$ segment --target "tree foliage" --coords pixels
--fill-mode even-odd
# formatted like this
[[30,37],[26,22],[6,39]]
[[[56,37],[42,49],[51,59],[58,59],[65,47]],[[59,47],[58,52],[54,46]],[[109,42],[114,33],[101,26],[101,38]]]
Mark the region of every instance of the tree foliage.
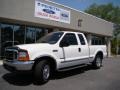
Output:
[[118,53],[118,49],[117,51],[119,45],[120,48],[120,38],[117,37],[120,35],[120,7],[119,6],[115,6],[111,3],[104,5],[102,5],[92,4],[90,7],[85,10],[85,12],[86,12],[95,16],[106,20],[114,23],[114,29],[113,33],[112,46],[113,47],[115,52]]
[[115,6],[111,3],[110,3],[106,5],[101,5],[93,4],[87,9],[84,11],[90,14],[94,15],[98,17],[106,20],[112,22],[116,24],[120,24],[120,7],[116,6]]

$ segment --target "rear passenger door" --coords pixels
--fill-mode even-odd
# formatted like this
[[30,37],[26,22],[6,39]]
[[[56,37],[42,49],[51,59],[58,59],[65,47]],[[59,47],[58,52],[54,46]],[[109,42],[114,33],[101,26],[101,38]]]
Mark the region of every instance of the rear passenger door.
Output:
[[83,34],[78,34],[79,43],[79,47],[81,50],[80,54],[79,52],[80,60],[82,60],[83,62],[86,61],[84,62],[89,62],[89,49],[86,38],[85,37]]

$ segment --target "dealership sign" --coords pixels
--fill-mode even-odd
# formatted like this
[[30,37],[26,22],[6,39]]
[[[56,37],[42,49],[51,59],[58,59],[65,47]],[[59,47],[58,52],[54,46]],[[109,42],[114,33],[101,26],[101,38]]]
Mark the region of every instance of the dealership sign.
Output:
[[43,3],[38,0],[35,0],[35,17],[37,17],[47,19],[56,21],[60,22],[69,23],[70,25],[70,11],[59,8],[54,6]]

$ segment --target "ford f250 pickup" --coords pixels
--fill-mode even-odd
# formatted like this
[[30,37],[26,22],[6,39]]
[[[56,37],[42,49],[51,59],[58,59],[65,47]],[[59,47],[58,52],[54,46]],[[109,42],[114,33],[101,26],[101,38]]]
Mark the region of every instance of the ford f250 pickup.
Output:
[[93,65],[94,67],[99,69],[101,67],[102,63],[102,61],[107,54],[106,49],[106,45],[88,45],[85,35],[83,33],[66,31],[59,31],[57,32],[53,32],[45,36],[39,40],[36,42],[38,43],[30,44],[17,45],[15,46],[6,48],[5,52],[6,58],[3,63],[3,65],[7,70],[12,71],[32,71],[37,81],[39,81],[43,83],[47,82],[54,71],[63,71],[72,69],[76,68],[89,64]]

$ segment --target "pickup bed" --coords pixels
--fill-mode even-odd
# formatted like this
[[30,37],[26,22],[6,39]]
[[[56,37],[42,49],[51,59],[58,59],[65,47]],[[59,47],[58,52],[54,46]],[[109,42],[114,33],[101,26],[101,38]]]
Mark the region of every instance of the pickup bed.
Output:
[[3,63],[5,68],[10,71],[32,71],[37,81],[40,82],[44,83],[47,82],[54,71],[63,71],[72,69],[76,68],[89,64],[93,65],[95,68],[99,68],[101,67],[103,58],[107,55],[106,49],[106,45],[88,45],[85,35],[83,33],[66,31],[60,31],[56,32],[53,32],[45,36],[39,40],[38,39],[37,43],[31,44],[27,44],[19,45],[12,47],[6,48],[5,52],[6,58]]

